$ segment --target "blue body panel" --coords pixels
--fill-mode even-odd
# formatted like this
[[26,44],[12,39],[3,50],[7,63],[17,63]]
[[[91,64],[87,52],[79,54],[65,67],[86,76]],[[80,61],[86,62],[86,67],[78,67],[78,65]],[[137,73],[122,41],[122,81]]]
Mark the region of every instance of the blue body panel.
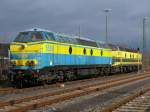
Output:
[[[112,63],[112,59],[111,57],[95,56],[90,56],[78,55],[74,55],[58,54],[50,54],[42,53],[36,54],[38,53],[32,53],[22,54],[16,53],[18,54],[11,54],[11,59],[14,60],[28,59],[29,60],[36,59],[38,60],[38,64],[32,68],[35,69],[41,69],[47,67],[51,67],[59,65],[96,65],[100,64],[101,66],[101,64],[105,65],[103,64],[111,65]],[[28,66],[16,66],[12,69],[22,69],[27,70],[25,69],[30,69],[30,67]],[[26,58],[22,58],[22,55],[26,55]]]

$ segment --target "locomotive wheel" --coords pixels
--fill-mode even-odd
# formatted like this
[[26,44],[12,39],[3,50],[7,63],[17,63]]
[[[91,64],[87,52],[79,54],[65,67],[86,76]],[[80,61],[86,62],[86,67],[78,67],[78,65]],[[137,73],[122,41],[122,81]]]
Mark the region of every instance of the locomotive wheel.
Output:
[[24,81],[22,79],[18,79],[17,81],[16,79],[16,85],[15,83],[16,87],[17,88],[18,88],[22,89],[24,86]]

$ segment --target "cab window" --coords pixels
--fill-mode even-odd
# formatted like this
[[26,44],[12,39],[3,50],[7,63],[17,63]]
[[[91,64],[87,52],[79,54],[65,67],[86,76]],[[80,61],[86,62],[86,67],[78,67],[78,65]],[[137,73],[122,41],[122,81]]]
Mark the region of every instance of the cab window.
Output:
[[43,39],[43,38],[40,32],[33,32],[31,35],[31,40],[34,41],[42,41]]
[[15,42],[32,42],[45,40],[43,36],[42,37],[42,32],[23,32],[19,33],[19,34],[14,41]]
[[14,41],[17,42],[27,42],[29,40],[31,35],[29,34],[31,33],[26,32],[23,32],[19,33],[19,34]]

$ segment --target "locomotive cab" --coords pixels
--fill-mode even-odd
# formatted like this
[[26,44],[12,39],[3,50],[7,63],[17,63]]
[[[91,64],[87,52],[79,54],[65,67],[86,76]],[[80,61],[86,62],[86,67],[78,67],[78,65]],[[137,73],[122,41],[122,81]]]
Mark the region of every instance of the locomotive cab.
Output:
[[[39,29],[33,29],[26,31],[22,32],[21,31],[12,43],[11,42],[10,48],[10,52],[11,70],[13,74],[14,72],[13,76],[13,80],[14,80],[18,79],[22,77],[22,78],[27,77],[37,77],[38,75],[38,71],[47,65],[47,63],[50,63],[51,61],[51,67],[52,65],[52,55],[51,57],[47,55],[47,53],[53,53],[52,49],[50,49],[52,51],[47,52],[49,47],[50,48],[51,48],[51,46],[47,46],[46,43],[48,40],[50,41],[55,39],[53,35],[53,33],[44,31]],[[47,61],[48,59],[49,61],[49,62]]]
[[43,66],[39,65],[43,63],[41,62],[40,61],[41,55],[46,52],[47,47],[44,42],[48,40],[54,40],[53,34],[52,33],[48,33],[40,31],[39,31],[36,29],[32,30],[34,31],[30,31],[20,32],[19,34],[11,45],[10,47],[11,55],[11,62],[14,68],[17,69],[29,69],[31,66],[34,69],[39,69]]

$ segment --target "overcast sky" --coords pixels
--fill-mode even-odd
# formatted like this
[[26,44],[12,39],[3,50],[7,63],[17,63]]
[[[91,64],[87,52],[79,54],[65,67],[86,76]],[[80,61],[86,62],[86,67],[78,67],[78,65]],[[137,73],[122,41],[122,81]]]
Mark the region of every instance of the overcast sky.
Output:
[[93,39],[103,41],[105,40],[105,14],[102,9],[109,8],[113,10],[109,14],[108,23],[109,41],[114,43],[118,43],[134,47],[138,47],[142,40],[142,20],[144,16],[148,16],[149,20],[147,20],[147,38],[150,34],[150,0],[0,0],[0,42],[8,42],[14,39],[17,32],[34,27],[38,27],[51,30],[57,32],[77,35],[79,31],[79,25],[81,28],[81,36],[87,37]]

